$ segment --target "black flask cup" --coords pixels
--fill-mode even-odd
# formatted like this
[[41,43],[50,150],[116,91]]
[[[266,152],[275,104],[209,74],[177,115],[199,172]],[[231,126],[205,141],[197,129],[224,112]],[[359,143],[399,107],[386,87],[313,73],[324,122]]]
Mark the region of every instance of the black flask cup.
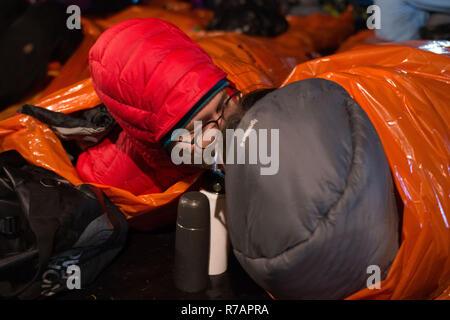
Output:
[[208,198],[203,194],[199,192],[188,192],[181,196],[178,206],[178,210],[176,226],[175,245],[174,279],[175,285],[179,290],[192,293],[201,291],[207,288],[209,281],[208,271],[209,263],[210,235],[210,211]]

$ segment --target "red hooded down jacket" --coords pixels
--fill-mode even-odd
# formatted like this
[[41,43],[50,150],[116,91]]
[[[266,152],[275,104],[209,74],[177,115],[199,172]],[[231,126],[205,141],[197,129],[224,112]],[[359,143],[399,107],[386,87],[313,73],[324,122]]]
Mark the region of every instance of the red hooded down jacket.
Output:
[[221,80],[227,75],[215,65],[205,51],[174,25],[158,19],[149,18],[127,20],[112,27],[102,34],[91,49],[89,55],[90,70],[95,90],[111,114],[123,129],[116,139],[106,139],[100,144],[89,149],[80,155],[76,167],[82,179],[86,182],[92,182],[116,187],[127,190],[136,195],[150,193],[161,192],[176,182],[193,173],[193,169],[172,164],[169,156],[162,148],[159,142],[195,105],[204,96]]

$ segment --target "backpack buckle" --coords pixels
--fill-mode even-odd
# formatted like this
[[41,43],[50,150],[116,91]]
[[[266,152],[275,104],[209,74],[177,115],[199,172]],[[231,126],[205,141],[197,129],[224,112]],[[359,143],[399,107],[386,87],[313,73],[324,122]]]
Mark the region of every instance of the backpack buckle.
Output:
[[18,233],[18,217],[14,216],[10,216],[6,217],[0,218],[0,234],[7,236],[16,236]]

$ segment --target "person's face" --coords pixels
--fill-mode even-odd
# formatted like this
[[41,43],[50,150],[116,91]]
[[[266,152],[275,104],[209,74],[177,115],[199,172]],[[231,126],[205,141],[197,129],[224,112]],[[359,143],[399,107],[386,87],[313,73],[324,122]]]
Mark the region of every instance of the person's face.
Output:
[[[174,143],[183,143],[183,151],[185,150],[193,156],[195,152],[202,152],[202,148],[205,148],[212,143],[214,143],[214,137],[205,137],[207,136],[206,132],[211,129],[215,129],[221,132],[225,129],[228,118],[240,112],[240,92],[236,90],[232,90],[232,93],[228,94],[226,89],[223,89],[214,96],[191,120],[185,127],[183,128],[190,132],[190,136],[182,137],[182,141]],[[194,130],[199,130],[195,125],[195,121],[200,121],[202,126],[202,134],[200,135]],[[204,168],[211,168],[210,165],[203,164],[194,166]],[[175,144],[171,144],[170,149]]]
[[185,127],[185,129],[193,133],[194,129],[194,121],[201,121],[202,125],[206,125],[208,122],[217,121],[218,129],[223,130],[225,124],[227,119],[232,115],[238,112],[240,107],[239,104],[239,100],[240,92],[236,90],[233,90],[232,97],[228,94],[226,89],[223,89],[212,98],[210,102],[205,105],[191,120]]

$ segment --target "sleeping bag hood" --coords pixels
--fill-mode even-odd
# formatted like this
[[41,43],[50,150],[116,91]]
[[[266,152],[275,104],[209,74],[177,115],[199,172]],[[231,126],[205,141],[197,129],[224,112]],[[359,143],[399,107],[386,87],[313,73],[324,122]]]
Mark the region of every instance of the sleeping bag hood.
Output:
[[177,27],[165,21],[153,18],[145,19],[131,19],[118,24],[109,29],[102,34],[90,51],[89,56],[90,70],[95,90],[110,112],[123,129],[135,138],[152,143],[157,142],[187,114],[195,104],[209,92],[218,82],[226,77],[225,73],[213,64],[212,60],[204,50]]
[[[279,130],[279,171],[272,175],[261,175],[262,164],[227,164],[226,175],[227,197],[227,221],[234,253],[242,266],[256,282],[276,298],[287,299],[341,299],[365,287],[374,267],[379,267],[381,280],[385,278],[399,247],[399,219],[390,170],[378,135],[366,114],[341,86],[331,81],[320,79],[308,79],[293,83],[272,92],[260,100],[245,114],[238,127],[245,131],[255,129],[258,140],[267,138],[259,129],[267,129],[267,137],[274,128]],[[250,135],[237,146],[249,149]],[[268,150],[277,150],[269,145],[278,141],[269,141]]]
[[96,92],[112,116],[123,130],[116,139],[108,139],[80,155],[77,164],[77,170],[84,181],[92,182],[116,187],[127,190],[136,195],[162,192],[170,186],[197,171],[184,166],[176,166],[162,147],[161,140],[181,121],[186,122],[186,116],[192,117],[216,92],[226,86],[226,74],[214,64],[206,52],[177,27],[165,21],[153,18],[145,19],[131,19],[117,24],[105,31],[99,38],[89,52],[89,62],[93,85]]

